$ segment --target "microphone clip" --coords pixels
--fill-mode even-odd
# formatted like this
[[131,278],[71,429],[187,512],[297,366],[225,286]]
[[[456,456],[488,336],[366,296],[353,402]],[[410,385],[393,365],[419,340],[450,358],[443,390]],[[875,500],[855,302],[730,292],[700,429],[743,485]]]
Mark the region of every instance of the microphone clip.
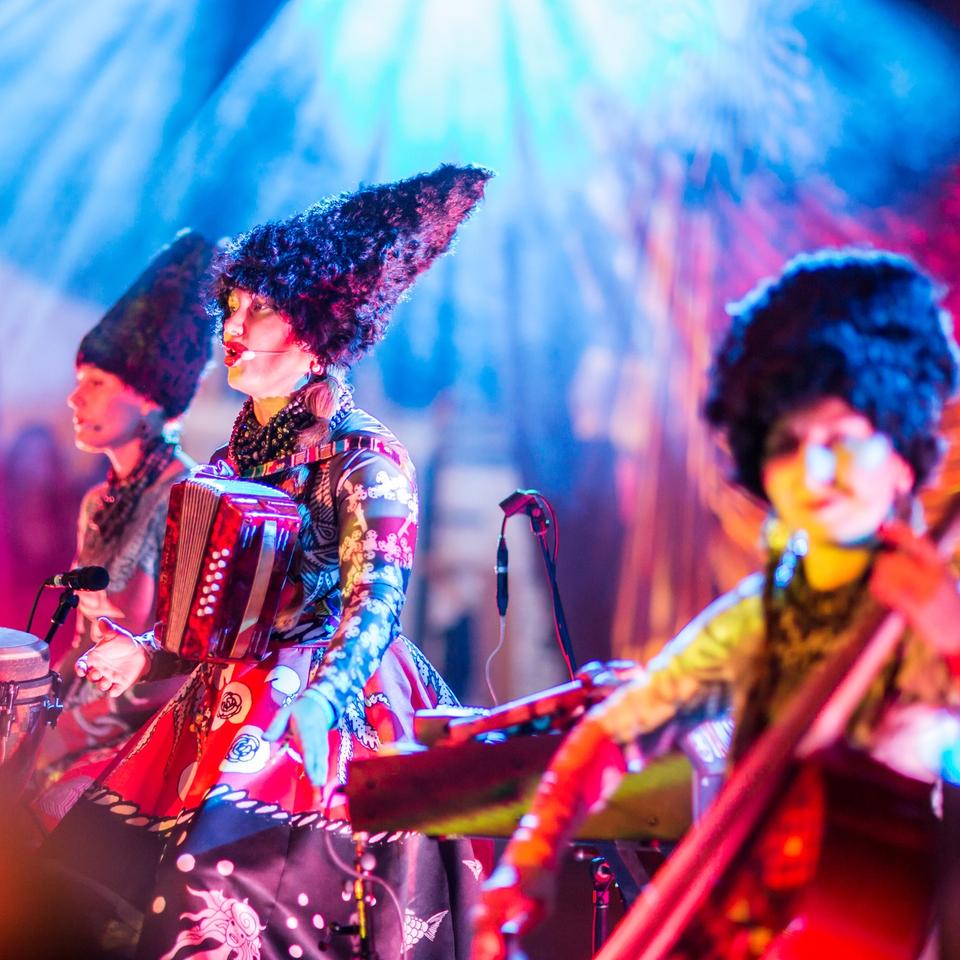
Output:
[[537,536],[544,536],[551,522],[548,512],[544,507],[543,497],[539,491],[531,489],[526,490],[517,489],[501,501],[499,505],[507,518],[522,512],[527,514],[530,520],[533,531]]

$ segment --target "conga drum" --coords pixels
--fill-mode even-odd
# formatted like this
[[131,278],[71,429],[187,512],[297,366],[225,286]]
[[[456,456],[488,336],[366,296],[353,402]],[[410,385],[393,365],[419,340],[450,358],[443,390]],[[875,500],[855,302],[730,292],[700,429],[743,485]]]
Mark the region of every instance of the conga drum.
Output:
[[0,803],[11,803],[19,797],[31,776],[45,725],[53,725],[62,708],[59,697],[60,676],[50,669],[49,645],[31,634],[0,626]]

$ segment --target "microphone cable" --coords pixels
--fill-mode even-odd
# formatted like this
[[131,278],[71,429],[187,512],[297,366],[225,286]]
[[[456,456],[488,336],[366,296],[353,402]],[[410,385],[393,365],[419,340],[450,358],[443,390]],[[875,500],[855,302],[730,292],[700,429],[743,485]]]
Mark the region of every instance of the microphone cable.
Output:
[[26,632],[30,633],[33,621],[37,608],[39,600],[45,588],[45,584],[41,584],[34,599],[26,627]]
[[[381,886],[389,896],[398,918],[400,928],[401,960],[408,960],[408,948],[406,943],[405,928],[406,919],[397,893],[388,881],[370,872],[364,872],[363,880],[370,881]],[[331,831],[323,826],[326,850],[329,857],[337,867],[356,882],[358,877],[356,868],[343,860],[335,850],[331,836]],[[346,794],[345,787],[341,784],[335,787],[330,793],[324,808],[324,818],[328,825],[334,822],[329,819],[329,815],[334,798],[339,794]],[[351,842],[354,832],[349,821],[344,821],[350,828]]]
[[[552,504],[544,497],[538,497],[538,504],[541,508],[545,507],[550,519],[550,525],[553,530],[553,548],[551,552],[554,570],[552,575],[546,553],[542,553],[542,561],[549,582],[556,573],[559,551],[560,530],[558,520]],[[555,636],[560,644],[561,650],[563,650],[563,644],[561,638],[561,628],[557,613],[556,604],[551,604],[551,613]],[[543,536],[546,543],[547,532],[544,531]]]

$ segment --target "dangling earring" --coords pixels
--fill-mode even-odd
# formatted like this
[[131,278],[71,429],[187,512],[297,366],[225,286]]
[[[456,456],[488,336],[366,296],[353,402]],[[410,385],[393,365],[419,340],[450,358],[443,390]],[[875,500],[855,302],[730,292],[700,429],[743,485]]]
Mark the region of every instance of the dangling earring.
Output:
[[805,531],[801,530],[792,533],[786,547],[781,555],[773,576],[775,586],[782,589],[786,587],[792,580],[799,562],[802,557],[806,555],[808,547],[808,539]]
[[765,546],[770,553],[780,556],[773,574],[774,586],[783,590],[793,578],[799,560],[807,553],[808,541],[806,532],[802,530],[790,531],[776,514],[771,513],[764,522],[762,534]]
[[311,374],[315,376],[322,376],[326,371],[325,365],[317,357],[313,357],[310,362],[309,369]]

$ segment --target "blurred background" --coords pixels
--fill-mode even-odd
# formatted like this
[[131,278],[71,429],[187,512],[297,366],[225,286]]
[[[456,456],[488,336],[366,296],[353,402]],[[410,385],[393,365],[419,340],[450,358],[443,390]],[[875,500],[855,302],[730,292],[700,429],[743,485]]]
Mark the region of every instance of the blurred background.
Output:
[[[357,400],[407,442],[420,473],[423,524],[405,626],[467,700],[488,704],[482,665],[497,641],[493,569],[502,498],[519,486],[546,494],[560,518],[560,587],[577,657],[644,656],[755,564],[760,509],[725,485],[725,461],[699,420],[706,366],[725,319],[724,306],[796,253],[823,245],[868,244],[906,252],[951,287],[948,304],[960,308],[960,12],[948,0],[322,0],[5,0],[0,9],[0,479],[0,624],[23,628],[38,583],[71,565],[78,498],[106,470],[105,460],[75,452],[67,407],[78,340],[178,229],[189,225],[215,239],[294,212],[322,196],[457,161],[479,162],[499,172],[453,254],[436,264],[396,313],[386,341],[353,371]],[[492,669],[501,700],[562,680],[545,577],[528,522],[510,520],[511,602],[506,646]],[[226,437],[242,398],[227,389],[220,355],[185,423],[184,447],[202,460]]]

